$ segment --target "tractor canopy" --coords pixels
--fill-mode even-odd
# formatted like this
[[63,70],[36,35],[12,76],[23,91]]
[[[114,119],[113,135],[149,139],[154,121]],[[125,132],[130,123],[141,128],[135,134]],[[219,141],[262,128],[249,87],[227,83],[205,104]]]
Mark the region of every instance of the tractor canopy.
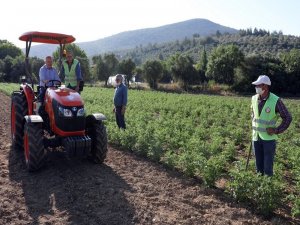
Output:
[[61,34],[57,33],[43,32],[31,31],[33,32],[27,32],[23,34],[19,37],[19,40],[24,41],[37,42],[41,43],[56,44],[66,44],[71,43],[75,41],[75,38],[71,35]]
[[75,41],[75,38],[71,35],[62,34],[58,33],[45,32],[31,31],[32,32],[27,32],[23,34],[19,37],[19,40],[24,41],[26,42],[25,57],[25,70],[26,74],[29,78],[31,81],[33,90],[33,84],[32,75],[29,68],[29,54],[32,42],[35,42],[49,44],[57,44],[60,46],[59,55],[59,69],[62,65],[61,61],[64,49],[65,49],[65,45],[71,43]]

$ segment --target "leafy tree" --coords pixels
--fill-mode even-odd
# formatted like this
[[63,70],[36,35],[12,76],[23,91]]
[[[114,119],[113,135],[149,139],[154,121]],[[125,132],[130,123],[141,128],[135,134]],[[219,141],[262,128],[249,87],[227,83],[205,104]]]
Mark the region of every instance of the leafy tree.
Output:
[[282,54],[281,57],[280,57],[284,67],[285,71],[287,75],[287,85],[286,85],[288,88],[287,92],[289,92],[295,94],[300,92],[299,88],[300,86],[300,50],[298,49],[292,49],[290,52]]
[[39,77],[39,71],[41,67],[45,64],[43,59],[38,58],[36,57],[32,57],[31,59],[30,57],[30,62],[32,74],[34,78],[35,81],[38,81]]
[[298,49],[293,49],[289,52],[281,54],[281,59],[284,64],[285,68],[288,73],[299,72],[300,72],[300,50]]
[[159,81],[159,82],[166,83],[170,83],[173,79],[172,74],[170,70],[170,64],[169,66],[168,61],[163,61],[161,62],[163,67],[162,76]]
[[106,64],[107,70],[107,77],[106,81],[108,78],[108,77],[113,75],[117,73],[118,68],[119,64],[119,62],[115,55],[116,54],[110,53],[112,54],[105,54],[103,60],[104,58],[104,63]]
[[189,56],[185,56],[177,54],[173,57],[173,62],[171,66],[171,71],[174,77],[178,80],[179,80],[182,85],[186,90],[187,88],[189,83],[193,80],[195,80],[195,76],[197,76],[197,73],[194,67],[193,66],[193,61]]
[[233,85],[234,75],[234,69],[241,64],[241,63],[244,59],[244,56],[237,46],[233,45],[229,45],[227,46],[220,46],[212,50],[212,51],[209,58],[207,66],[207,73],[206,73],[208,78],[214,80],[218,83]]
[[89,59],[84,57],[78,57],[80,56],[76,57],[80,63],[82,76],[84,81],[90,81],[91,79],[91,75],[90,68]]
[[4,78],[5,74],[3,71],[4,71],[5,62],[4,64],[3,60],[0,59],[0,82],[4,82]]
[[10,74],[12,70],[13,64],[13,59],[12,57],[8,55],[9,56],[6,56],[3,60],[4,65],[3,72],[5,74],[4,77],[4,81],[9,82],[11,82],[11,79]]
[[154,89],[157,89],[157,83],[159,79],[160,79],[162,75],[163,67],[160,61],[154,60],[147,60],[143,65],[143,74],[150,87]]
[[21,49],[17,47],[13,44],[5,40],[0,40],[0,59],[4,59],[6,56],[10,56],[10,57],[14,58],[18,56],[22,55],[22,53]]
[[[90,80],[90,70],[89,61],[87,56],[84,50],[83,50],[77,45],[73,43],[71,44],[67,44],[64,48],[68,51],[72,51],[73,55],[73,57],[77,59],[80,63],[82,75],[84,80]],[[57,50],[53,53],[53,57],[55,62],[55,66],[60,70],[59,59],[60,54],[59,52],[59,48],[57,48]]]
[[[20,82],[20,77],[27,74],[25,72],[25,67],[24,58],[23,56],[19,56],[12,60],[13,64],[11,70],[9,74],[9,78],[10,82]],[[33,79],[32,81],[36,83],[38,80],[35,74],[33,73],[32,79]],[[32,71],[31,68],[28,70]],[[31,65],[30,63],[29,65]]]
[[197,68],[199,71],[203,71],[205,73],[207,69],[207,64],[208,62],[207,55],[205,47],[205,45],[200,55],[200,59],[198,65],[197,63]]
[[127,78],[127,85],[129,88],[129,82],[132,78],[133,74],[133,72],[136,66],[134,62],[130,59],[124,59],[126,60],[122,60],[119,64],[118,73],[123,74],[125,74]]
[[107,86],[108,77],[114,75],[118,70],[119,62],[115,55],[111,53],[112,54],[105,54],[103,57],[100,55],[93,57],[93,62],[95,65],[95,77],[96,77],[101,81],[105,81],[105,86]]
[[232,85],[232,89],[239,92],[254,92],[254,88],[251,83],[256,80],[259,75],[265,74],[270,77],[272,83],[271,87],[271,91],[278,93],[281,93],[285,91],[287,86],[287,77],[285,71],[284,73],[284,68],[279,60],[275,58],[258,55],[254,55],[252,56],[246,57],[243,63],[235,69],[234,80],[234,84]]
[[108,69],[108,68],[103,59],[101,55],[97,56],[94,56],[93,58],[93,62],[95,66],[95,73],[94,77],[100,80],[101,81],[105,81],[105,86],[107,86],[107,81],[109,76]]

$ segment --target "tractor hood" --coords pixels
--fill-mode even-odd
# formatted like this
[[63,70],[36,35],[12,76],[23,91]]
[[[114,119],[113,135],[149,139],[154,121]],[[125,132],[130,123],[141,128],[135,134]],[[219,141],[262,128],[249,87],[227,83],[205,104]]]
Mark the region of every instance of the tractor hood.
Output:
[[48,88],[47,90],[46,97],[46,101],[50,100],[51,103],[54,98],[60,105],[67,106],[82,106],[84,105],[83,100],[82,101],[80,94],[75,91],[71,89],[62,87],[58,88]]

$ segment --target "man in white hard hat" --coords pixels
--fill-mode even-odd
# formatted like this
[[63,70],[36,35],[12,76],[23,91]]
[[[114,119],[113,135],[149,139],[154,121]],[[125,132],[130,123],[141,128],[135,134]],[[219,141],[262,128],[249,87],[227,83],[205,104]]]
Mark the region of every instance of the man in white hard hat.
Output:
[[[256,81],[252,82],[253,85],[255,85],[256,95],[252,96],[252,102],[251,106],[252,110],[252,131],[253,135],[252,138],[256,162],[256,171],[264,175],[273,176],[273,165],[275,153],[276,146],[276,142],[278,135],[286,130],[289,126],[292,120],[292,118],[286,107],[280,98],[274,94],[270,92],[271,81],[268,76],[264,75],[260,75]],[[282,122],[278,125],[276,125],[277,120],[279,116],[282,118]]]

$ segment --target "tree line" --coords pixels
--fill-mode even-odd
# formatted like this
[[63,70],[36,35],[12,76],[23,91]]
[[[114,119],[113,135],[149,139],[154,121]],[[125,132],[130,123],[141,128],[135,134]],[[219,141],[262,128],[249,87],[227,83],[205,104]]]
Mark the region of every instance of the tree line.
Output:
[[[108,77],[117,73],[126,74],[128,81],[135,75],[139,76],[147,82],[151,88],[156,89],[159,82],[168,83],[172,81],[177,82],[183,89],[188,90],[191,85],[201,85],[211,81],[220,84],[228,85],[232,91],[243,93],[253,92],[253,87],[250,83],[256,79],[258,75],[263,74],[269,75],[272,81],[272,90],[278,94],[283,93],[294,95],[300,95],[300,50],[297,48],[292,48],[287,51],[281,52],[275,55],[259,53],[247,54],[237,44],[223,44],[217,45],[213,38],[206,36],[198,46],[199,50],[195,53],[199,55],[196,60],[190,53],[179,48],[177,52],[167,57],[162,56],[162,51],[156,57],[150,58],[142,63],[136,62],[134,58],[124,57],[115,53],[109,53],[94,56],[89,60],[84,51],[75,44],[66,46],[73,51],[75,56],[81,63],[84,79],[87,81],[104,81],[106,86]],[[19,82],[19,77],[25,74],[24,67],[24,55],[21,50],[8,41],[0,40],[0,81],[9,82]],[[34,76],[34,80],[37,81],[39,68],[44,64],[43,59],[32,57],[30,59],[32,72]],[[58,49],[53,54],[55,61],[58,62]],[[194,45],[189,39],[185,39],[186,44]]]

